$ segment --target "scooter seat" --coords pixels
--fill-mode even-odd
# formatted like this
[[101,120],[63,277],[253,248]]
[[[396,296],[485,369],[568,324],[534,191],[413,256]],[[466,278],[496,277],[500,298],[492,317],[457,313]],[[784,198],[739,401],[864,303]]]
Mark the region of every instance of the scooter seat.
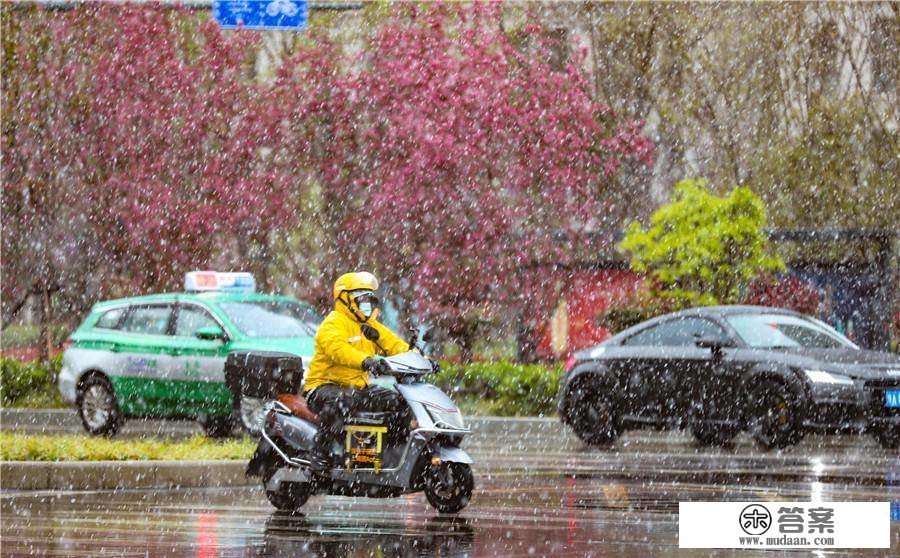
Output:
[[277,397],[278,401],[287,407],[294,416],[306,420],[315,424],[319,424],[319,416],[310,409],[304,397],[298,394],[286,393],[280,393]]
[[387,412],[359,412],[346,420],[344,424],[357,425],[364,425],[368,426],[377,425],[384,425],[391,414]]

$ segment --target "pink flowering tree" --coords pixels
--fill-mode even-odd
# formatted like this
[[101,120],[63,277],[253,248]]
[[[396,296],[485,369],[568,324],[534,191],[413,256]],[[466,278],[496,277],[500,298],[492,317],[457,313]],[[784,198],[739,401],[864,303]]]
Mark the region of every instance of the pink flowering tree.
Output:
[[592,98],[577,63],[553,71],[539,26],[525,27],[516,48],[502,29],[499,5],[395,6],[339,86],[338,106],[333,105],[333,145],[321,162],[319,178],[342,209],[336,216],[333,252],[345,266],[366,265],[411,296],[418,314],[439,325],[459,344],[467,358],[481,326],[497,316],[499,310],[524,303],[542,306],[547,285],[528,276],[527,264],[537,260],[565,260],[586,232],[604,219],[604,187],[627,157],[648,161],[652,145],[640,135],[640,123],[618,123],[608,107]]
[[177,287],[184,270],[208,266],[213,253],[234,246],[236,267],[259,261],[256,271],[264,277],[268,234],[275,228],[291,226],[290,179],[272,170],[264,155],[276,138],[278,119],[267,90],[250,78],[257,35],[249,33],[224,34],[213,21],[205,21],[189,35],[180,34],[170,10],[130,6],[98,9],[97,19],[105,18],[115,31],[100,35],[90,91],[91,115],[87,131],[96,141],[90,144],[93,220],[120,276],[129,277],[137,289],[156,289]]
[[44,361],[49,355],[49,326],[56,312],[51,302],[54,298],[65,304],[73,293],[85,289],[84,281],[72,270],[71,262],[80,256],[82,235],[78,225],[85,222],[78,211],[79,199],[75,186],[82,169],[78,146],[81,127],[86,115],[83,104],[84,92],[72,69],[83,54],[74,45],[85,34],[62,18],[55,18],[42,10],[20,11],[28,17],[18,17],[17,8],[5,3],[2,9],[3,44],[2,53],[3,92],[2,99],[2,225],[2,321],[5,328],[29,299],[36,298],[40,312],[41,336],[40,353]]

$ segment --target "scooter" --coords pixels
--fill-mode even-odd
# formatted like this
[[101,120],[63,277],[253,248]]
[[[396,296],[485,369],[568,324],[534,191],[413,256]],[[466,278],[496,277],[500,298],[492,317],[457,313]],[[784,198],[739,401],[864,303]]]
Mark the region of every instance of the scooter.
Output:
[[[409,405],[412,420],[404,440],[388,433],[388,413],[359,413],[345,421],[343,439],[334,443],[332,453],[339,464],[321,473],[313,472],[310,462],[319,418],[309,409],[301,396],[291,395],[299,391],[299,357],[268,353],[268,357],[246,354],[232,359],[232,366],[241,359],[249,365],[243,372],[242,394],[267,398],[265,417],[258,446],[247,468],[247,477],[260,477],[270,503],[280,510],[298,510],[314,494],[378,497],[394,497],[423,490],[429,503],[441,513],[456,513],[468,505],[474,486],[471,464],[473,460],[460,446],[464,436],[469,433],[459,409],[445,393],[422,379],[432,372],[432,365],[412,338],[410,351],[386,358],[390,370],[373,382],[397,391]],[[377,331],[363,332],[368,337]]]

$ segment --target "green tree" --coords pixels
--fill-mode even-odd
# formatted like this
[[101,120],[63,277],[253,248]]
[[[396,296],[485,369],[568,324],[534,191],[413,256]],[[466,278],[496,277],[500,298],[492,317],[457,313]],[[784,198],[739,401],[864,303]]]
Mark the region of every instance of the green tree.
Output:
[[631,267],[636,271],[647,274],[651,287],[660,295],[671,300],[678,306],[737,303],[742,297],[742,287],[763,273],[784,269],[783,261],[769,249],[764,228],[766,224],[765,208],[761,200],[746,187],[736,187],[727,196],[719,197],[710,193],[705,180],[686,179],[676,184],[670,201],[655,212],[647,229],[637,222],[631,222],[619,247],[631,255]]

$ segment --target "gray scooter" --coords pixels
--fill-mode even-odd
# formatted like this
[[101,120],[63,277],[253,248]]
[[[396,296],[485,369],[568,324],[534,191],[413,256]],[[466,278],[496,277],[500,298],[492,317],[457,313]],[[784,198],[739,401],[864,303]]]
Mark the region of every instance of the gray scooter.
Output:
[[405,440],[395,440],[387,431],[387,413],[360,413],[345,421],[343,438],[333,446],[333,454],[341,464],[323,473],[316,473],[309,468],[317,427],[317,417],[306,407],[303,398],[294,395],[287,404],[274,396],[279,392],[298,393],[300,374],[299,357],[272,353],[261,359],[259,353],[238,355],[230,364],[245,369],[237,371],[245,380],[240,389],[245,395],[267,398],[265,418],[258,446],[247,468],[247,475],[261,478],[269,501],[279,510],[297,510],[315,493],[352,496],[391,497],[424,490],[429,503],[441,513],[456,513],[468,504],[474,485],[471,467],[473,460],[460,446],[464,436],[469,432],[457,407],[445,393],[422,379],[433,371],[431,363],[413,343],[410,351],[386,358],[391,370],[374,382],[396,390],[409,405],[413,420]]

